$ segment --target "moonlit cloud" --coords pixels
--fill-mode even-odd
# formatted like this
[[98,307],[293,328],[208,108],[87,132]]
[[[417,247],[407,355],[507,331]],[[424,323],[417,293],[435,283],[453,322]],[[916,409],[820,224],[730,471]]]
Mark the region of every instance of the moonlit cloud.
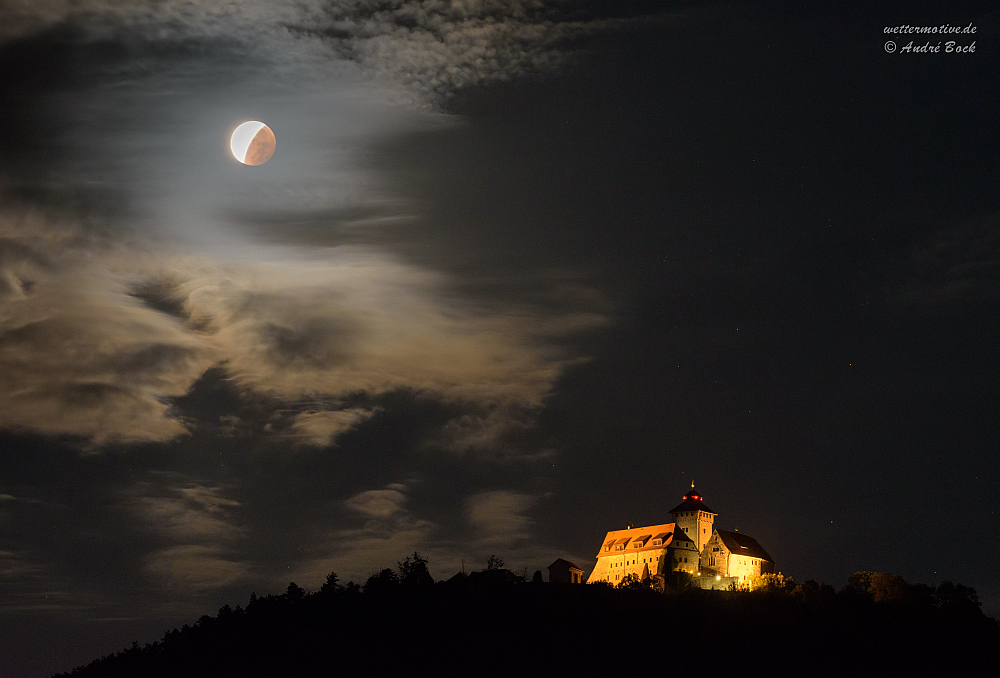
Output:
[[[445,278],[370,250],[338,247],[319,257],[222,264],[201,257],[168,255],[121,245],[78,243],[65,227],[27,219],[8,224],[3,242],[8,253],[0,267],[11,288],[1,301],[0,357],[4,426],[92,438],[95,442],[162,440],[185,434],[185,426],[169,411],[168,398],[182,395],[209,366],[222,365],[239,384],[290,400],[309,393],[342,396],[361,391],[376,394],[402,388],[435,393],[444,398],[517,407],[537,407],[560,371],[558,351],[532,335],[545,335],[546,317],[527,315],[489,315],[450,299]],[[300,414],[292,431],[318,443],[366,417],[360,411]],[[501,425],[494,412],[477,436]]]
[[[81,190],[66,178],[85,174],[101,207],[96,217],[69,212],[26,217],[12,209],[1,226],[4,248],[0,266],[0,398],[5,398],[0,427],[84,438],[94,444],[169,440],[190,432],[171,405],[211,367],[220,367],[240,386],[286,401],[319,395],[330,407],[299,412],[287,435],[312,444],[325,444],[369,415],[337,402],[354,393],[377,395],[405,388],[471,406],[443,435],[454,449],[483,449],[526,427],[563,369],[580,359],[559,347],[566,337],[601,326],[604,314],[576,305],[567,311],[505,303],[486,306],[457,292],[462,281],[406,259],[380,244],[398,223],[379,220],[388,204],[396,214],[417,214],[420,208],[385,193],[346,150],[407,129],[452,124],[445,115],[422,117],[385,105],[380,88],[358,84],[391,64],[403,69],[376,79],[416,88],[432,97],[483,78],[508,77],[546,50],[553,30],[540,3],[397,3],[279,4],[97,2],[85,5],[54,2],[15,7],[21,37],[65,21],[80,28],[83,36],[45,38],[84,49],[94,41],[125,39],[99,27],[134,25],[138,51],[150,50],[149,64],[96,57],[92,86],[69,92],[59,131],[41,140],[55,160],[39,170],[48,190],[60,194]],[[235,166],[224,146],[241,104],[259,112],[279,136],[280,153],[255,175]],[[242,43],[260,31],[273,33],[263,44],[290,40],[313,55],[289,72],[278,50],[263,49],[244,61]],[[323,215],[346,208],[374,216],[351,224],[347,238]],[[205,42],[213,69],[189,42],[231,31],[235,41]],[[179,56],[175,66],[153,58],[161,42]],[[304,242],[297,223],[313,214],[321,215]],[[7,185],[22,192],[20,173],[9,171]],[[369,75],[343,68],[346,55]],[[325,59],[334,67],[315,70],[312,57]],[[179,92],[164,107],[163,92]],[[448,82],[433,80],[442,68]]]
[[244,580],[248,577],[250,570],[249,563],[230,559],[223,548],[210,545],[179,545],[149,554],[146,565],[146,570],[167,587],[185,594],[196,594],[207,589],[220,589]]
[[[135,441],[165,439],[184,433],[184,426],[168,415],[166,397],[182,395],[209,363],[197,343],[174,318],[152,311],[130,296],[101,263],[95,266],[91,256],[102,257],[100,244],[95,252],[79,229],[27,217],[0,221],[0,273],[8,282],[8,292],[0,300],[0,427],[34,430],[52,435],[79,435],[100,443],[107,440]],[[105,250],[102,255],[112,260],[122,252]]]
[[406,501],[406,496],[401,490],[405,490],[405,486],[401,486],[400,489],[369,490],[353,496],[345,501],[345,505],[352,510],[372,518],[388,518],[403,512]]
[[118,34],[125,26],[145,39],[166,41],[190,38],[226,38],[253,46],[258,53],[263,50],[287,64],[304,60],[312,64],[334,61],[355,63],[369,77],[409,92],[420,105],[434,104],[457,90],[491,80],[506,80],[528,73],[545,73],[566,64],[572,40],[628,22],[586,17],[570,2],[531,0],[346,0],[334,2],[303,0],[294,3],[248,0],[238,3],[216,0],[194,3],[178,0],[151,3],[140,0],[91,0],[83,4],[64,0],[11,0],[0,38],[14,39],[64,24],[76,26],[95,40]]
[[7,550],[0,550],[0,578],[9,579],[19,578],[39,573],[42,568],[28,559],[24,553]]
[[445,96],[459,89],[491,80],[505,80],[531,72],[547,72],[565,63],[568,53],[565,47],[571,40],[609,27],[613,22],[605,20],[573,21],[562,15],[563,3],[544,3],[537,0],[422,0],[410,2],[367,1],[335,3],[322,13],[311,12],[303,27],[308,32],[321,35],[346,57],[358,62],[367,70],[386,80],[393,81],[430,96]]
[[322,577],[334,569],[343,577],[353,579],[361,583],[371,574],[385,567],[392,567],[396,559],[415,550],[427,551],[430,537],[438,529],[434,522],[415,516],[408,506],[407,485],[394,483],[384,488],[360,492],[347,499],[344,504],[349,511],[363,520],[360,526],[328,532],[324,536],[324,550],[297,566],[303,580],[322,581]]
[[211,542],[230,541],[239,535],[240,529],[232,522],[231,513],[239,506],[239,502],[223,496],[221,488],[192,485],[169,488],[167,496],[157,496],[152,488],[139,485],[133,491],[137,496],[129,502],[132,511],[152,530],[172,539],[184,541],[207,541]]
[[245,579],[250,571],[250,563],[239,561],[237,543],[243,532],[236,522],[236,513],[241,503],[226,496],[222,487],[188,483],[159,488],[146,483],[140,483],[129,490],[130,496],[123,505],[140,524],[140,529],[157,535],[169,544],[149,554],[145,560],[146,572],[162,585],[180,590],[187,594],[196,594],[202,590],[223,588]]
[[323,446],[332,444],[337,435],[343,431],[348,430],[359,422],[372,416],[375,411],[356,408],[346,410],[324,411],[315,411],[303,412],[296,415],[293,423],[290,428],[292,436],[303,439],[311,444]]
[[966,223],[940,230],[916,243],[897,265],[885,289],[885,295],[890,304],[897,307],[937,312],[950,306],[988,303],[1000,296],[1000,231],[1000,214],[975,217]]
[[530,528],[532,521],[527,512],[538,502],[538,497],[522,493],[502,490],[496,490],[473,495],[466,500],[466,516],[482,544],[494,547],[513,547],[530,537]]

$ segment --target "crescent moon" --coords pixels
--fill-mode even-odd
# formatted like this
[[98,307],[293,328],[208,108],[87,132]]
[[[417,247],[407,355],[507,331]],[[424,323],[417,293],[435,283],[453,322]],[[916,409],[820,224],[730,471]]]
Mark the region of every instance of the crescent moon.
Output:
[[272,130],[264,122],[254,121],[247,121],[237,127],[231,137],[230,147],[234,157],[240,162],[246,165],[256,166],[267,162],[272,156],[276,147],[276,139]]

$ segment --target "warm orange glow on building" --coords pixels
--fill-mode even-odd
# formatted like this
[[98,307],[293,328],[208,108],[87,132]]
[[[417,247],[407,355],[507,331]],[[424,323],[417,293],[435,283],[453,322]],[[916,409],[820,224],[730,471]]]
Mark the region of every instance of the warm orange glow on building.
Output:
[[616,585],[629,573],[643,579],[677,569],[693,572],[698,571],[698,552],[694,542],[673,523],[668,523],[608,532],[597,556],[598,562],[587,583],[603,581]]
[[716,583],[726,579],[739,584],[758,574],[774,572],[774,561],[755,539],[744,534],[714,529],[714,521],[717,514],[704,504],[702,495],[696,492],[693,487],[683,498],[682,503],[670,511],[674,522],[607,532],[597,556],[597,563],[587,583],[602,581],[617,585],[628,575],[635,575],[641,580],[657,575],[679,570]]
[[702,560],[705,567],[713,570],[719,575],[738,579],[741,583],[756,575],[774,572],[774,561],[755,539],[739,532],[716,530],[702,553]]

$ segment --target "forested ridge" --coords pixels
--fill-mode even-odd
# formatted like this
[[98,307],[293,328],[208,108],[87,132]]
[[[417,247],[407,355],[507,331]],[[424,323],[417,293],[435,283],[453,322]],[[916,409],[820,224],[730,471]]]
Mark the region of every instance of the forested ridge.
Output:
[[246,607],[225,605],[218,613],[166,633],[162,640],[107,656],[59,677],[291,677],[410,674],[445,676],[593,675],[604,671],[692,673],[731,669],[748,676],[995,675],[1000,639],[997,621],[982,614],[974,589],[946,582],[935,587],[908,583],[898,576],[859,571],[840,589],[810,581],[798,584],[780,576],[760,581],[754,591],[705,591],[687,586],[683,579],[668,581],[662,592],[635,580],[625,586],[544,584],[539,573],[529,582],[492,562],[490,569],[434,583],[421,556],[413,554],[396,570],[384,569],[362,585],[341,585],[333,572],[319,591],[309,593],[292,583],[282,595],[252,596]]

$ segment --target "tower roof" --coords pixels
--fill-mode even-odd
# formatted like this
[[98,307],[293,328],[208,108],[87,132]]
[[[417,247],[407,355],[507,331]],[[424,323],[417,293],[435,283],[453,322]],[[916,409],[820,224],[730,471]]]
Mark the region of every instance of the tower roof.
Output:
[[703,511],[717,515],[715,512],[704,504],[702,495],[695,490],[692,482],[692,488],[683,498],[682,503],[670,511],[671,514],[675,514],[688,511]]

